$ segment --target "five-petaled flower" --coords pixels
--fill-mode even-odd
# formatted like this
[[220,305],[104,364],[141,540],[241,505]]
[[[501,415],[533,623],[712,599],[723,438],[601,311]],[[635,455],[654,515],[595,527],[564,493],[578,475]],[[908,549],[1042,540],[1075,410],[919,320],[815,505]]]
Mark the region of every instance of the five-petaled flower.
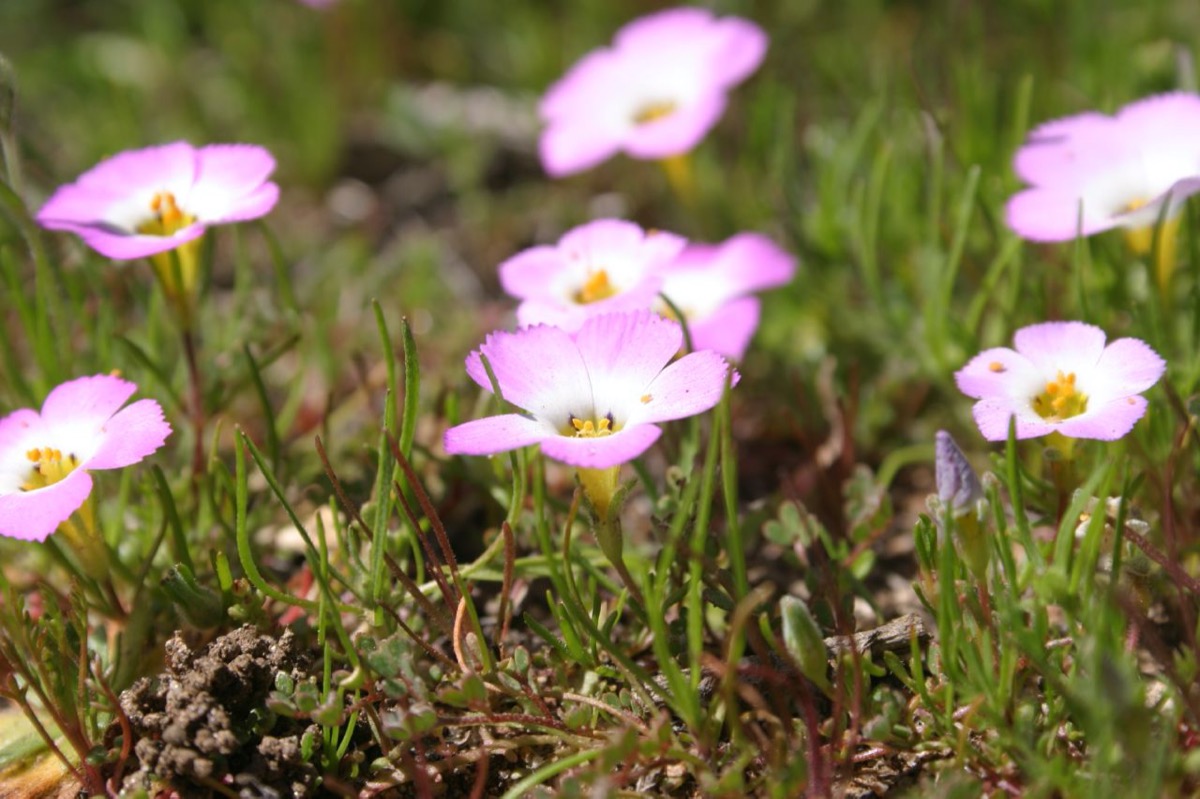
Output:
[[196,148],[185,141],[123,152],[104,160],[72,182],[59,188],[38,212],[37,220],[45,228],[75,232],[93,249],[111,258],[125,260],[167,252],[199,238],[209,225],[253,219],[268,214],[278,199],[279,187],[266,179],[275,168],[274,158],[262,147],[244,144],[219,144]]
[[978,400],[972,411],[982,434],[987,440],[998,441],[1007,438],[1010,418],[1015,418],[1017,439],[1031,438],[1056,433],[1065,437],[1114,440],[1126,435],[1144,414],[1148,403],[1140,394],[1155,384],[1165,371],[1165,361],[1146,344],[1135,338],[1121,338],[1105,346],[1106,336],[1100,328],[1080,322],[1046,322],[1022,328],[1014,336],[1015,349],[994,347],[975,356],[955,376],[959,389]]
[[522,325],[549,324],[571,332],[578,330],[587,318],[613,312],[646,310],[652,306],[663,281],[658,273],[684,249],[687,240],[671,233],[645,231],[636,224],[621,220],[603,219],[586,223],[567,232],[556,245],[541,245],[522,251],[499,266],[499,279],[506,292],[522,301],[517,310],[518,323]]
[[637,313],[617,313],[589,318],[574,335],[546,324],[523,328],[514,333],[494,332],[466,361],[467,374],[484,389],[492,389],[481,355],[486,357],[504,399],[525,413],[510,413],[468,422],[446,430],[444,443],[450,454],[488,455],[540,443],[544,455],[587,470],[616,467],[641,455],[662,433],[656,423],[692,416],[714,407],[722,395],[731,366],[719,355],[710,351],[692,353],[672,363],[683,342],[679,324],[645,311]]
[[622,151],[638,159],[661,159],[689,152],[723,114],[728,90],[748,77],[761,64],[768,41],[762,29],[745,19],[733,17],[717,18],[706,9],[684,7],[662,11],[635,20],[618,31],[611,46],[595,50],[576,63],[545,95],[538,110],[546,125],[540,140],[541,159],[549,175],[562,176],[585,170]]
[[1036,128],[1015,155],[1014,166],[1018,176],[1030,185],[1009,200],[1006,214],[1008,225],[1023,238],[1038,241],[1064,241],[1118,227],[1136,232],[1135,247],[1148,250],[1151,229],[1162,214],[1169,218],[1177,215],[1184,200],[1200,189],[1200,95],[1178,92],[1145,98],[1123,107],[1113,116],[1089,112],[1051,121]]
[[98,375],[65,382],[50,392],[39,412],[32,409],[19,409],[0,419],[0,535],[41,542],[87,501],[93,487],[89,471],[125,467],[141,460],[161,447],[171,430],[158,403],[146,398],[121,408],[138,387],[132,383],[111,375]]
[[[792,278],[796,267],[795,258],[761,233],[741,233],[718,245],[692,244],[661,271],[661,291],[685,317],[694,350],[710,349],[733,359],[741,359],[758,325],[761,302],[751,293],[787,284]],[[661,302],[657,310],[669,316],[669,308]]]

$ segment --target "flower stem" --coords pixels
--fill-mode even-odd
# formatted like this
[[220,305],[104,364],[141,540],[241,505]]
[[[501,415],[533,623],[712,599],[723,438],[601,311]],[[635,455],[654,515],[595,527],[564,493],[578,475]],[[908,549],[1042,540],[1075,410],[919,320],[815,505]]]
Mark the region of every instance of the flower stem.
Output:
[[600,548],[614,568],[639,608],[646,608],[645,600],[636,582],[627,567],[623,558],[623,537],[618,514],[607,514],[597,519],[594,532]]
[[660,162],[670,185],[677,198],[683,203],[690,207],[696,202],[696,187],[694,173],[689,153],[684,153],[660,159]]
[[192,462],[192,482],[193,504],[199,508],[199,485],[204,469],[204,445],[203,438],[206,419],[200,370],[198,365],[197,350],[194,334],[190,326],[181,327],[182,342],[187,367],[190,392],[189,408],[194,435]]

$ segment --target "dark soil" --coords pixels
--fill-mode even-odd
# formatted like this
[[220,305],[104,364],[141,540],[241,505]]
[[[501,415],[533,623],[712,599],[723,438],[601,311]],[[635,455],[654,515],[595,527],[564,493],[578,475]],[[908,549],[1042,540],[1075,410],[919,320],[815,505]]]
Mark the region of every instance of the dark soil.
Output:
[[275,717],[264,711],[265,702],[281,671],[297,682],[306,678],[307,659],[289,630],[277,638],[260,635],[253,626],[245,626],[214,640],[197,653],[177,634],[166,643],[166,671],[154,677],[141,679],[121,695],[120,704],[132,727],[136,770],[125,779],[126,788],[168,786],[182,799],[227,795],[259,799],[309,796],[318,774],[300,753],[307,722]]

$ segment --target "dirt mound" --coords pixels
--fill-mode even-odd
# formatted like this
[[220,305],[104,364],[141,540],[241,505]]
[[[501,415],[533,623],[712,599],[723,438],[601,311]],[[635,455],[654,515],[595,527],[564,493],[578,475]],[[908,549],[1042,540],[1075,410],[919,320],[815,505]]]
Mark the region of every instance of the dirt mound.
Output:
[[265,710],[265,701],[281,671],[297,681],[305,679],[307,661],[290,630],[275,638],[260,634],[253,626],[245,626],[212,641],[199,652],[193,652],[177,633],[166,645],[166,671],[154,677],[141,679],[121,695],[120,702],[133,727],[137,770],[125,780],[126,787],[149,787],[155,778],[169,785],[183,799],[206,797],[233,792],[242,797],[300,797],[309,795],[316,782],[316,770],[301,756],[305,723],[275,717]]

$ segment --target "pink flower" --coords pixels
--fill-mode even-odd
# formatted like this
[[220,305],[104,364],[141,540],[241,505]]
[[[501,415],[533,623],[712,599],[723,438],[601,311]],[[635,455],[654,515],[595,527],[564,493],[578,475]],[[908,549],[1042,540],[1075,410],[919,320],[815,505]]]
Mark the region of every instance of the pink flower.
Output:
[[524,411],[467,422],[447,430],[443,443],[450,454],[489,455],[539,443],[546,456],[580,468],[601,469],[618,466],[641,455],[662,433],[656,423],[690,416],[712,408],[721,398],[730,365],[714,352],[697,352],[671,363],[683,341],[679,324],[645,311],[604,315],[588,319],[575,335],[546,325],[523,328],[514,333],[494,332],[466,361],[468,376],[485,389],[492,390],[480,355],[486,356],[505,400]]
[[1122,107],[1115,116],[1089,112],[1053,121],[1036,128],[1015,156],[1015,172],[1031,186],[1010,198],[1006,214],[1009,227],[1024,238],[1039,241],[1064,241],[1117,227],[1152,228],[1167,203],[1166,217],[1176,216],[1186,197],[1200,190],[1200,95],[1178,92],[1146,98]]
[[160,448],[171,430],[158,403],[146,398],[120,408],[137,388],[134,384],[108,374],[79,378],[59,385],[47,396],[40,413],[31,409],[16,410],[0,420],[0,536],[42,541],[85,502],[93,487],[89,470],[120,468],[137,462]]
[[723,114],[728,90],[748,77],[761,63],[768,43],[765,33],[751,22],[735,17],[716,18],[709,10],[685,7],[659,12],[635,20],[618,31],[611,47],[596,49],[578,62],[546,92],[538,111],[546,124],[539,144],[543,165],[552,176],[563,176],[588,169],[620,151],[641,159],[660,159],[690,151]]
[[[741,233],[718,245],[694,244],[688,246],[679,257],[663,269],[661,290],[685,316],[694,350],[710,349],[730,358],[741,360],[758,325],[761,302],[750,293],[786,284],[792,279],[796,266],[795,258],[759,233]],[[667,314],[667,307],[660,303],[657,310]]]
[[505,291],[522,301],[516,312],[520,325],[549,324],[574,333],[590,317],[606,313],[650,309],[662,284],[657,272],[682,251],[687,241],[671,233],[647,232],[632,222],[616,220],[598,220],[579,226],[566,233],[556,245],[543,245],[526,250],[499,265],[499,279]]
[[37,221],[45,228],[78,233],[91,248],[112,259],[125,260],[166,252],[201,237],[208,225],[259,218],[269,212],[278,200],[278,186],[267,180],[276,162],[263,147],[243,144],[212,145],[196,148],[184,141],[169,144],[123,152],[99,163],[70,184],[59,187],[37,214]]
[[1021,328],[1014,336],[1015,349],[994,347],[973,357],[955,376],[959,389],[978,401],[972,409],[983,437],[996,442],[1007,438],[1010,416],[1016,419],[1016,437],[1023,439],[1058,433],[1065,437],[1115,440],[1127,434],[1146,411],[1147,401],[1139,394],[1154,385],[1165,371],[1165,362],[1146,343],[1134,338],[1121,338],[1105,346],[1106,336],[1102,329],[1079,322],[1048,322]]

